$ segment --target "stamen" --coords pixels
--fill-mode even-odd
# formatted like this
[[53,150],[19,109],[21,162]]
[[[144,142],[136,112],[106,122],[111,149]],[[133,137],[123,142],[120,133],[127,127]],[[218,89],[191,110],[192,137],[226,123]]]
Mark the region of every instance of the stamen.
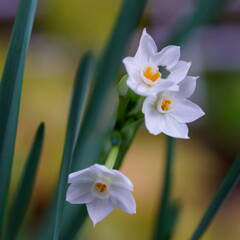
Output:
[[164,100],[163,99],[161,106],[162,110],[165,111],[169,110],[170,108],[170,106],[172,102],[172,100],[168,99]]
[[96,188],[96,191],[100,193],[102,193],[106,191],[107,190],[107,186],[105,184],[101,183],[97,183],[95,184]]
[[161,77],[161,73],[158,71],[154,73],[152,73],[152,68],[153,67],[150,66],[146,67],[144,74],[145,77],[153,82],[154,82],[159,78]]

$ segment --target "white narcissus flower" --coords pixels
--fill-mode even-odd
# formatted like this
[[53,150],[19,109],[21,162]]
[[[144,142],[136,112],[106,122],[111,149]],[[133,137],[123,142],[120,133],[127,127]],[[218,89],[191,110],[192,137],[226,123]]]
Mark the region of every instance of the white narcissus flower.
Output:
[[68,182],[70,183],[67,192],[66,200],[72,204],[86,204],[88,213],[94,225],[110,214],[113,209],[117,207],[126,212],[130,214],[136,214],[136,205],[135,200],[131,192],[133,189],[133,185],[131,181],[124,175],[120,171],[107,168],[103,165],[95,164],[87,168],[70,174]]
[[[128,75],[127,83],[128,87],[132,89],[136,93],[142,96],[146,96],[153,95],[160,91],[167,89],[176,90],[178,89],[177,84],[185,78],[190,67],[191,63],[183,61],[179,61],[180,55],[180,46],[168,46],[164,48],[159,52],[157,52],[157,47],[154,41],[150,35],[144,29],[141,37],[138,49],[134,57],[127,57],[122,60],[124,64]],[[163,74],[166,73],[166,76]]]
[[188,138],[188,128],[186,124],[194,121],[204,115],[204,113],[200,107],[187,99],[191,96],[195,89],[196,85],[196,81],[197,77],[187,76],[179,85],[179,91],[166,91],[158,93],[156,96],[150,96],[145,99],[142,110],[145,116],[145,123],[146,127],[150,133],[155,135],[163,133],[172,137],[179,138]]

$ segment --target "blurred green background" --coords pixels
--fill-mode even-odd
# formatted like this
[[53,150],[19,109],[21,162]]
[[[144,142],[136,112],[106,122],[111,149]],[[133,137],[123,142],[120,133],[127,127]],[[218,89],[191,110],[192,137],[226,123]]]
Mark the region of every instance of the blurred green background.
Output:
[[[13,193],[22,170],[36,127],[40,121],[46,121],[46,136],[42,158],[34,193],[26,222],[21,233],[22,239],[26,239],[25,232],[34,232],[44,216],[55,186],[62,152],[67,116],[73,81],[79,58],[87,49],[94,49],[96,57],[105,44],[115,20],[121,1],[117,0],[91,0],[87,1],[71,0],[58,0],[46,1],[41,0],[39,8],[27,61],[23,90],[20,119],[12,181],[11,193]],[[212,21],[196,30],[182,46],[182,58],[192,62],[191,74],[200,75],[196,92],[192,98],[206,111],[206,116],[194,123],[189,125],[191,140],[177,140],[176,158],[174,170],[174,199],[178,201],[182,209],[174,240],[187,239],[195,227],[240,147],[240,109],[239,105],[240,97],[240,50],[239,46],[240,38],[240,0],[234,0],[227,3],[224,11],[218,12]],[[155,214],[160,195],[164,160],[165,142],[165,136],[151,136],[142,126],[126,158],[122,169],[124,173],[133,180],[135,187],[135,195],[138,207],[136,215],[131,216],[117,210],[94,228],[88,221],[85,226],[85,233],[86,239],[93,240],[113,239],[118,240],[129,239],[150,240],[154,224]],[[159,44],[163,43],[180,19],[193,11],[197,1],[178,0],[149,0],[141,25],[134,36],[125,55],[133,54],[136,49],[142,28],[145,26]],[[237,187],[218,215],[202,240],[239,240],[240,232],[240,188]],[[0,67],[2,71],[18,0],[2,0],[0,4]]]

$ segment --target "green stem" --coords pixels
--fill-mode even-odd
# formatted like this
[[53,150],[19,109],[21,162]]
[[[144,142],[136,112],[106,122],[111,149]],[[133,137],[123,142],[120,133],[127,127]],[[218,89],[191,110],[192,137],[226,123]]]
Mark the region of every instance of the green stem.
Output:
[[111,169],[113,169],[113,168],[115,165],[117,158],[119,150],[119,146],[113,146],[109,153],[108,157],[105,163],[105,166]]
[[232,165],[232,167],[220,186],[218,191],[214,197],[208,208],[203,216],[194,233],[190,239],[193,240],[197,240],[201,238],[201,237],[207,229],[210,224],[223,203],[229,195],[229,194],[234,187],[238,181],[240,176],[240,157],[238,157]]
[[166,159],[165,174],[163,183],[162,198],[159,210],[159,213],[156,222],[156,227],[154,237],[155,240],[163,240],[167,239],[168,233],[168,227],[166,226],[167,222],[166,220],[168,216],[169,210],[170,201],[170,197],[172,181],[172,172],[174,156],[174,139],[171,137],[167,137]]

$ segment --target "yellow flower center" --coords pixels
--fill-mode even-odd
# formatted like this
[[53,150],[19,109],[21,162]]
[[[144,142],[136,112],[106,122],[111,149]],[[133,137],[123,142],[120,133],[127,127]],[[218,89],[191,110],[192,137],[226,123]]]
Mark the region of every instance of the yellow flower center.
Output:
[[172,100],[168,99],[164,100],[163,100],[161,104],[161,107],[163,111],[166,111],[170,109],[170,106],[172,102]]
[[149,80],[153,82],[154,82],[159,78],[161,77],[161,73],[158,71],[154,73],[152,70],[152,67],[151,66],[147,66],[144,72],[144,76]]
[[98,193],[102,193],[106,191],[107,189],[107,185],[106,184],[97,182],[95,185],[96,189],[96,190]]

